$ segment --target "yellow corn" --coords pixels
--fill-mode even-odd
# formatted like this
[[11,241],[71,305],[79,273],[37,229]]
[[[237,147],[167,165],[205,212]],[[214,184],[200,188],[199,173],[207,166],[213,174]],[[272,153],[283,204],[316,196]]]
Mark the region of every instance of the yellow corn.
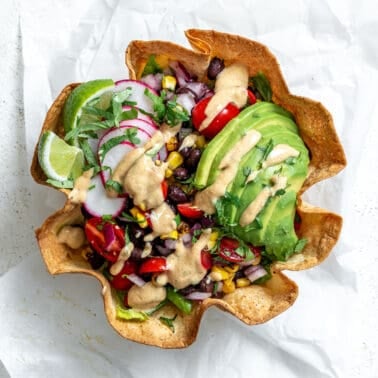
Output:
[[182,155],[176,151],[172,151],[168,156],[167,160],[168,164],[168,167],[173,170],[177,168],[181,165],[183,164],[184,160]]
[[252,265],[255,265],[253,266],[260,264],[261,260],[261,255],[260,255],[256,257],[255,258],[252,263]]
[[211,276],[214,272],[214,277],[218,277],[222,280],[226,280],[226,279],[230,278],[230,273],[228,272],[223,268],[219,266],[215,265],[211,268]]
[[212,231],[209,237],[209,240],[214,241],[216,241],[218,239],[219,233],[217,231],[213,231],[213,233]]
[[235,273],[239,270],[239,266],[236,264],[232,265],[234,266],[225,266],[224,269],[231,274],[231,273]]
[[236,280],[236,286],[237,288],[246,287],[250,285],[251,283],[249,279],[247,278],[240,278]]
[[178,231],[176,230],[171,231],[170,233],[162,235],[159,237],[163,240],[168,239],[173,239],[177,240],[178,238]]
[[146,228],[148,225],[146,218],[142,212],[138,207],[132,207],[134,208],[130,209],[130,212],[134,218],[138,221],[139,226],[142,228]]
[[207,242],[207,247],[209,250],[213,249],[216,245],[216,241],[210,240]]
[[143,212],[146,211],[146,207],[145,203],[142,203],[138,205],[141,211],[142,210]]
[[195,143],[198,148],[204,148],[206,143],[205,137],[203,135],[199,135],[198,137],[197,135],[196,141]]
[[231,277],[230,279],[225,280],[223,283],[222,291],[227,294],[235,291],[235,282],[234,282]]
[[169,178],[172,177],[173,173],[172,169],[168,168],[165,170],[165,178]]
[[163,89],[167,89],[173,91],[174,91],[177,83],[176,78],[173,76],[167,75],[163,77],[162,82],[162,87]]
[[167,141],[166,146],[167,151],[170,152],[177,150],[178,146],[178,141],[176,137],[174,136]]

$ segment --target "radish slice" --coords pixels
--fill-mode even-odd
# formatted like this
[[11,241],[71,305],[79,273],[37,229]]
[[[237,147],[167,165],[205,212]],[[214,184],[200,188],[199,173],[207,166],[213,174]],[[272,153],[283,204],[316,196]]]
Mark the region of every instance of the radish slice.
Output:
[[153,103],[144,93],[146,89],[147,89],[154,94],[157,95],[159,94],[152,88],[146,84],[139,81],[131,80],[120,80],[115,83],[115,92],[124,90],[130,87],[132,91],[130,95],[127,100],[136,102],[136,106],[141,109],[149,113],[154,113],[153,107]]
[[[139,119],[134,119],[132,120],[126,120],[121,122],[120,124],[120,128],[125,126],[130,127],[135,127],[139,129],[141,131],[146,133],[150,136],[151,136],[157,132],[158,130],[157,126],[152,123],[145,120]],[[138,132],[138,137],[140,137],[139,134]]]
[[126,105],[125,105],[122,107],[123,111],[128,111],[132,109],[136,109],[138,113],[137,115],[137,119],[143,120],[152,124],[157,127],[157,126],[153,118],[146,114],[141,112],[137,107],[133,107]]
[[84,206],[87,212],[96,217],[100,217],[104,215],[111,215],[115,217],[121,214],[126,202],[126,198],[109,198],[106,194],[100,175],[95,175],[91,180],[91,185],[89,186],[93,188],[88,191],[86,200]]

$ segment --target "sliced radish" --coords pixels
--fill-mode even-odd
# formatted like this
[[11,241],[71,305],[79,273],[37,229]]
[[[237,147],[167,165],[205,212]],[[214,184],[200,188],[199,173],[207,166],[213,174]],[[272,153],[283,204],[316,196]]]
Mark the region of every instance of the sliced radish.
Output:
[[100,217],[104,215],[111,215],[114,217],[120,215],[125,205],[126,198],[109,198],[106,194],[100,175],[95,175],[91,180],[90,190],[88,191],[86,200],[84,204],[84,207],[88,213],[89,213],[93,216]]
[[137,115],[136,119],[140,119],[150,123],[157,127],[158,127],[156,123],[151,116],[148,115],[144,113],[139,109],[137,107],[133,107],[128,105],[125,105],[122,107],[123,111],[128,111],[132,109],[134,109],[138,112]]
[[120,80],[115,83],[115,92],[124,90],[131,87],[131,94],[127,100],[136,102],[136,107],[137,107],[149,113],[154,113],[153,107],[153,103],[144,93],[146,89],[147,89],[154,94],[157,95],[159,94],[152,88],[146,84],[139,81],[131,80]]
[[135,127],[142,131],[142,132],[146,132],[150,137],[158,131],[158,127],[152,123],[145,120],[139,119],[134,119],[132,120],[126,120],[121,122],[120,124],[120,128],[125,126],[130,127]]

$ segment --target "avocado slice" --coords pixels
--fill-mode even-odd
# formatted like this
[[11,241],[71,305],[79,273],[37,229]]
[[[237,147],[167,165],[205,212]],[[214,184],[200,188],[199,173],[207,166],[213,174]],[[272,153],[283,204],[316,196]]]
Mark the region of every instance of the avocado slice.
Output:
[[[308,173],[309,156],[308,151],[298,132],[298,128],[290,114],[278,106],[270,103],[261,102],[244,110],[225,127],[209,144],[201,158],[194,183],[198,187],[209,186],[215,181],[218,174],[220,162],[227,153],[240,139],[247,131],[254,129],[260,132],[262,136],[258,144],[245,155],[239,163],[237,173],[232,182],[228,185],[225,196],[217,200],[215,205],[217,213],[218,222],[237,237],[256,246],[264,246],[266,254],[273,260],[286,260],[294,253],[298,240],[294,227],[296,196]],[[286,176],[287,181],[286,188],[277,192],[274,196],[269,198],[255,220],[243,227],[239,223],[241,217],[246,208],[253,202],[264,187],[272,185],[272,177]],[[270,151],[278,144],[286,144],[299,151],[299,156],[287,159],[281,163],[262,169],[262,164],[266,159]],[[248,175],[257,171],[253,180],[247,181]]]

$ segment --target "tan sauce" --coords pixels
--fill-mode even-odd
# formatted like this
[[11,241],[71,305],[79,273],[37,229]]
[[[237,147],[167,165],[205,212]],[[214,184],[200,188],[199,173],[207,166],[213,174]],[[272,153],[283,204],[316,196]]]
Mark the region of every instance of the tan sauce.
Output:
[[193,204],[209,214],[213,214],[215,211],[215,202],[225,194],[228,185],[235,177],[237,173],[239,163],[242,157],[256,145],[261,138],[261,134],[255,130],[250,130],[238,141],[222,160],[219,167],[220,167],[221,171],[218,175],[214,183],[207,188],[197,193]]
[[62,227],[63,228],[59,231],[58,238],[58,242],[61,243],[65,244],[69,247],[73,249],[77,249],[81,247],[86,244],[86,239],[84,231],[81,227],[70,226],[69,225]]
[[129,242],[122,248],[118,256],[116,261],[110,268],[110,273],[114,276],[119,274],[122,270],[126,261],[129,259],[134,248],[134,244],[131,242]]
[[163,202],[159,206],[151,211],[150,215],[150,219],[152,227],[153,232],[145,236],[144,239],[146,241],[151,241],[155,238],[162,235],[168,234],[176,229],[177,225],[175,219],[175,214],[172,210],[167,203]]
[[194,146],[197,140],[198,136],[198,135],[194,133],[191,133],[185,137],[180,146],[179,151],[183,150],[183,149],[188,147],[189,148]]
[[276,165],[281,163],[290,157],[298,157],[300,152],[289,145],[285,144],[277,144],[273,149],[268,155],[266,160],[262,163],[262,168],[266,168],[271,166]]
[[220,111],[227,106],[230,102],[234,104],[239,108],[243,107],[247,102],[247,96],[248,80],[249,80],[247,67],[241,64],[237,63],[224,68],[222,72],[217,77],[215,85],[215,93],[206,107],[205,112],[206,117],[199,129],[201,131],[208,127],[213,120]]
[[144,285],[140,287],[135,285],[132,286],[128,292],[128,305],[134,309],[143,311],[151,309],[155,307],[166,298],[166,287],[156,286],[151,282],[149,282]]
[[277,191],[281,189],[285,189],[287,182],[287,177],[283,176],[274,175],[271,179],[273,185],[270,187],[264,187],[260,193],[257,196],[244,211],[241,216],[239,222],[240,226],[244,227],[254,221],[257,216],[264,207],[269,198],[275,195]]
[[72,191],[70,193],[68,199],[74,204],[81,204],[85,202],[87,195],[88,190],[90,185],[90,181],[93,174],[93,168],[92,168],[82,173],[82,175],[75,180],[74,187]]
[[206,276],[207,271],[203,266],[201,260],[201,252],[206,246],[209,241],[211,229],[205,229],[203,232],[197,242],[190,247],[185,247],[181,239],[177,241],[175,253],[170,254],[167,258],[167,265],[168,269],[167,272],[163,273],[163,281],[165,274],[168,282],[177,289],[181,289],[191,285],[196,285]]

